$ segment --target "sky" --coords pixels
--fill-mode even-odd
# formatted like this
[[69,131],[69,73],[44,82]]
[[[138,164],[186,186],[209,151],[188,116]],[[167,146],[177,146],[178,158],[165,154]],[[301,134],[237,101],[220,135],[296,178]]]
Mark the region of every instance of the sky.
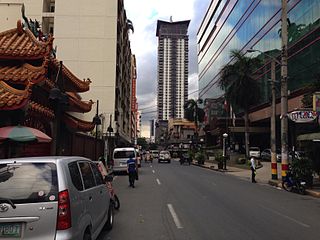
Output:
[[188,31],[189,37],[189,88],[188,90],[189,94],[188,98],[197,98],[198,82],[197,47],[196,35],[203,18],[210,4],[211,0],[124,0],[124,5],[126,12],[127,18],[131,20],[134,28],[134,32],[130,34],[130,41],[132,53],[135,54],[137,63],[137,96],[139,108],[142,113],[142,137],[149,137],[150,125],[150,119],[156,119],[157,114],[156,110],[157,90],[157,39],[156,34],[157,20],[170,21],[170,15],[173,21],[191,20]]

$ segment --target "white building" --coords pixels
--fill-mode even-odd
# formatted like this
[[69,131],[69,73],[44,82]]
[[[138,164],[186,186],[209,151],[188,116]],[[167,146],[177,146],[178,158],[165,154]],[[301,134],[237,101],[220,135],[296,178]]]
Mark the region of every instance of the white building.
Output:
[[[45,34],[52,33],[55,39],[53,44],[57,46],[57,58],[63,62],[78,78],[88,78],[92,81],[89,91],[81,95],[83,99],[87,100],[92,99],[94,102],[99,99],[99,112],[104,120],[102,128],[104,134],[109,124],[109,119],[112,114],[113,122],[113,127],[125,141],[130,141],[131,121],[130,110],[131,92],[131,55],[130,44],[128,36],[130,27],[129,28],[123,4],[123,0],[52,0],[0,0],[0,31],[15,28],[18,19],[22,19],[21,12],[21,5],[25,4],[25,15],[29,18],[38,20],[42,26],[42,30]],[[96,108],[94,104],[91,112],[79,117],[83,118],[84,120],[91,121],[96,113]]]
[[156,34],[158,38],[158,113],[158,120],[168,120],[172,118],[184,118],[184,104],[187,100],[188,96],[188,37],[187,32],[190,21],[168,22],[158,20]]

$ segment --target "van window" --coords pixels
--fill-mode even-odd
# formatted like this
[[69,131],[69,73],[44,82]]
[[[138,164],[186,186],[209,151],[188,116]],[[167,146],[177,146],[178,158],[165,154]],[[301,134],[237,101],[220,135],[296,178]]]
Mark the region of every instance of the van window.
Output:
[[79,165],[80,169],[83,179],[85,189],[88,189],[93,187],[97,184],[95,184],[95,180],[89,163],[87,162],[80,162]]
[[135,156],[135,155],[134,151],[130,150],[128,151],[115,151],[114,156],[115,159],[120,158],[126,158],[124,159],[134,158]]
[[68,165],[71,178],[73,184],[76,188],[77,190],[81,191],[83,190],[83,186],[80,172],[78,166],[77,162],[73,162]]
[[18,163],[13,164],[0,164],[0,188],[1,198],[6,198],[10,200],[15,203],[25,203],[46,202],[53,201],[58,199],[58,185],[56,165],[53,163]]

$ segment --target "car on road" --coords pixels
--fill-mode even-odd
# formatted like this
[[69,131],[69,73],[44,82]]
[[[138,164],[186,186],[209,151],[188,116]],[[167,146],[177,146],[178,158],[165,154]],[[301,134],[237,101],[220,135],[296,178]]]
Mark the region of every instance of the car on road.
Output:
[[58,240],[62,239],[79,240],[95,240],[98,236],[103,228],[111,229],[113,224],[113,208],[105,182],[96,164],[92,161],[86,158],[80,157],[62,157],[51,156],[49,157],[40,157],[22,158],[2,159],[0,163],[0,239],[50,239]]
[[160,151],[159,157],[158,159],[158,163],[165,162],[170,163],[171,161],[171,156],[169,151]]
[[252,157],[260,158],[261,156],[260,148],[258,147],[250,147],[249,150],[249,156]]
[[156,160],[157,159],[159,158],[159,150],[150,150],[151,157]]
[[[264,149],[261,153],[261,159],[267,161],[271,161],[271,149]],[[278,149],[276,152],[276,156],[277,162],[281,161],[281,153]]]

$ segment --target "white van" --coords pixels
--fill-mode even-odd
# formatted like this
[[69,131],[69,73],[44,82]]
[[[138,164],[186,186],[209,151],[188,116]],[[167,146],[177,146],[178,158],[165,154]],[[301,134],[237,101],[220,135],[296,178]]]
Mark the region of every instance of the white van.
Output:
[[137,162],[137,153],[134,147],[128,147],[126,148],[115,148],[113,152],[113,171],[116,172],[125,172],[127,169],[127,161],[131,158],[135,159]]

